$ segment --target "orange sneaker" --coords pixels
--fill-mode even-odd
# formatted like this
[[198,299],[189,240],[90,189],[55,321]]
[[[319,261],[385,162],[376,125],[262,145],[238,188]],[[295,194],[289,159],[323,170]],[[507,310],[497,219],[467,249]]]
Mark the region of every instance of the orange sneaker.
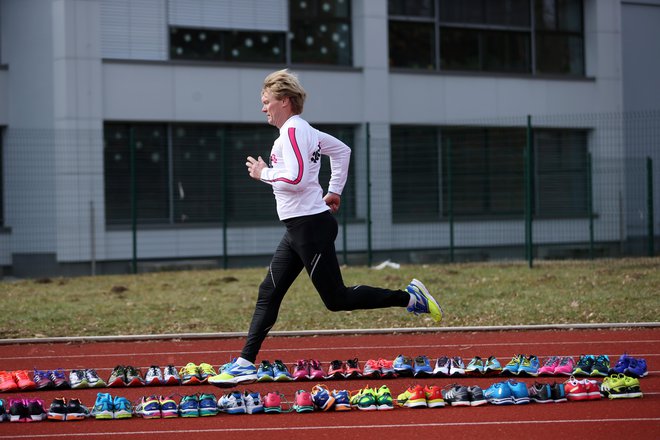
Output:
[[445,403],[440,387],[433,385],[427,386],[424,389],[427,405],[429,408],[444,407]]
[[5,371],[0,371],[0,392],[5,392],[12,391],[18,389],[18,386],[16,382],[12,373]]
[[427,407],[427,402],[426,395],[424,389],[421,385],[415,385],[409,387],[404,393],[400,394],[397,398],[397,403],[399,406],[403,406],[411,408],[423,407]]
[[27,370],[17,370],[12,373],[15,380],[18,386],[22,390],[31,390],[36,389],[36,385],[34,381],[30,378]]

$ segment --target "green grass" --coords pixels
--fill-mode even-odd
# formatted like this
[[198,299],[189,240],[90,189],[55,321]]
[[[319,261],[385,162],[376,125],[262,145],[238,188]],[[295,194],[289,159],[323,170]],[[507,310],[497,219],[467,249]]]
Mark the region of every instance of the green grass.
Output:
[[[412,277],[418,277],[435,295],[446,312],[441,326],[502,325],[658,321],[660,316],[660,257],[616,260],[538,262],[530,270],[525,263],[479,263],[432,265],[402,265],[401,269],[374,270],[363,267],[349,267],[342,269],[346,285],[364,284],[390,288],[404,288]],[[259,285],[266,272],[265,268],[202,271],[168,272],[133,275],[45,279],[0,282],[0,296],[3,300],[3,312],[0,316],[0,338],[146,334],[192,332],[246,331],[250,321]],[[392,309],[333,313],[326,310],[308,278],[304,273],[298,278],[285,298],[274,330],[411,327],[432,327],[437,325],[427,316],[416,317],[400,309]]]

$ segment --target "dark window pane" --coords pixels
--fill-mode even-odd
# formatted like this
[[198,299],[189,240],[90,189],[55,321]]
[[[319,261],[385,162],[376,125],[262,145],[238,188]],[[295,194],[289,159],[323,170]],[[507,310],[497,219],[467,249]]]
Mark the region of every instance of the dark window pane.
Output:
[[222,32],[217,30],[170,27],[170,59],[177,59],[200,60],[223,60],[226,56],[226,49]]
[[540,73],[566,74],[577,75],[584,75],[584,45],[582,36],[569,35],[554,33],[537,33],[536,38],[536,70]]
[[434,18],[434,0],[388,0],[388,11],[389,15],[425,17]]
[[535,21],[537,29],[544,30],[553,30],[575,32],[582,32],[583,28],[583,17],[582,0],[535,0]]
[[326,18],[334,18],[349,19],[351,14],[350,9],[350,0],[292,0],[289,1],[290,15],[291,19],[309,19],[314,20]]
[[389,45],[390,67],[405,67],[423,69],[435,69],[435,62],[434,25],[430,23],[420,23],[395,21],[389,20]]
[[352,50],[350,22],[345,21],[320,20],[299,20],[291,23],[291,40],[292,62],[296,63],[317,64],[328,64],[348,66],[352,65]]
[[4,181],[3,170],[3,145],[4,129],[0,128],[0,227],[4,226],[4,197],[3,199],[4,192],[3,185]]
[[447,0],[440,2],[440,21],[450,23],[486,23],[486,14],[484,0]]
[[557,29],[557,15],[556,0],[535,0],[535,25],[537,29],[553,30]]
[[529,33],[514,32],[486,31],[482,33],[483,51],[483,70],[495,72],[531,72]]
[[492,25],[530,27],[530,4],[529,0],[490,0],[484,2],[486,9],[486,23]]
[[453,28],[441,28],[441,44],[440,42],[441,69],[452,70],[480,70],[481,66],[480,55],[479,31]]

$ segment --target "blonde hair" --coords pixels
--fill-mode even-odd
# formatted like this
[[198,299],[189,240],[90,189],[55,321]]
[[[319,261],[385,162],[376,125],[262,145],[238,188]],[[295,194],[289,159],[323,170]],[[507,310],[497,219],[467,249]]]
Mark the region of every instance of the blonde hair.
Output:
[[265,78],[262,91],[270,91],[276,99],[281,100],[285,97],[288,97],[291,103],[291,107],[294,114],[302,114],[306,97],[306,93],[299,80],[296,74],[289,72],[287,68],[270,74]]

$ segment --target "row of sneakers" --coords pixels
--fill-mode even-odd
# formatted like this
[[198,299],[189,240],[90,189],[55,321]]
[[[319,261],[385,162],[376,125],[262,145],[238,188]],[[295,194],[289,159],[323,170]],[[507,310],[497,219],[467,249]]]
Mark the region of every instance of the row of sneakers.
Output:
[[626,374],[632,377],[644,377],[647,373],[646,359],[636,358],[623,354],[614,367],[610,367],[610,360],[608,355],[581,355],[576,362],[572,356],[550,356],[545,359],[542,366],[538,357],[534,355],[527,356],[519,354],[514,356],[511,360],[502,370],[502,374],[535,376],[544,375],[555,375],[605,377],[611,374]]
[[42,399],[34,398],[9,398],[6,402],[0,398],[0,421],[8,420],[11,422],[36,422],[45,420],[47,415],[44,409],[44,402]]

